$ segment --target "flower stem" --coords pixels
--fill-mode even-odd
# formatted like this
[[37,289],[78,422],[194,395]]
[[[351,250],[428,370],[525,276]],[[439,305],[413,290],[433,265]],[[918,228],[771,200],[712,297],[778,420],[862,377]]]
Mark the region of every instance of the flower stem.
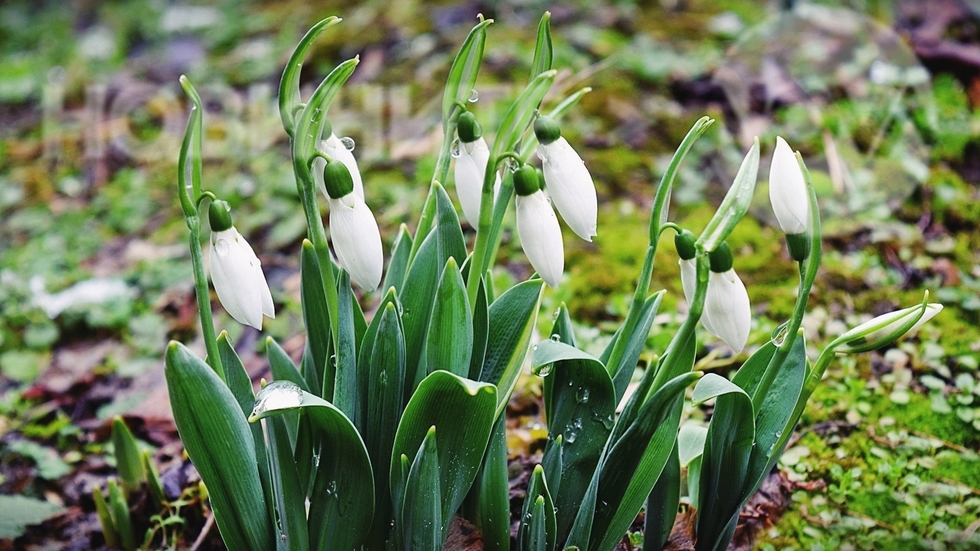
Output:
[[198,304],[203,336],[207,353],[207,362],[222,380],[226,380],[225,374],[218,350],[211,308],[209,287],[203,261],[203,254],[200,242],[200,220],[198,216],[185,218],[190,231],[189,242],[197,300]]

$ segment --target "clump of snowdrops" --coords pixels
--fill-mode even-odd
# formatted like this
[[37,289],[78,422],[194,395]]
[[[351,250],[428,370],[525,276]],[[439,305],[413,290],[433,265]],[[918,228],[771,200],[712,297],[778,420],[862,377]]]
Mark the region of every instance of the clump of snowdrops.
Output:
[[[890,343],[940,311],[929,301],[870,321],[833,340],[812,364],[807,357],[801,323],[820,260],[821,234],[817,201],[803,161],[781,138],[776,145],[769,179],[772,205],[800,274],[798,299],[792,317],[750,355],[732,379],[694,371],[698,322],[738,353],[746,347],[751,319],[750,301],[726,238],[748,209],[759,173],[760,143],[752,145],[715,216],[698,233],[668,221],[669,196],[680,162],[713,121],[702,117],[682,141],[654,193],[647,250],[626,318],[598,359],[576,348],[569,311],[559,308],[548,338],[532,344],[542,292],[560,284],[563,270],[562,235],[555,209],[576,236],[588,241],[604,232],[596,225],[597,201],[592,178],[573,145],[561,135],[560,119],[588,89],[576,92],[552,107],[541,104],[555,78],[548,13],[541,19],[529,82],[503,115],[490,144],[468,100],[480,68],[490,20],[480,20],[467,37],[451,67],[442,103],[443,139],[425,204],[413,234],[403,225],[385,262],[381,235],[369,205],[354,155],[331,129],[330,103],[359,63],[357,57],[339,64],[303,103],[299,91],[300,68],[313,41],[341,19],[332,16],[316,24],[299,43],[284,72],[279,91],[279,108],[308,230],[300,255],[306,346],[298,366],[271,337],[265,346],[273,380],[256,393],[226,332],[216,336],[201,243],[203,204],[208,203],[211,282],[224,309],[238,322],[259,328],[275,307],[258,258],[236,227],[227,203],[202,187],[202,102],[187,79],[180,80],[193,105],[179,160],[179,198],[187,224],[207,357],[204,361],[176,341],[166,351],[166,374],[175,421],[182,440],[206,487],[221,536],[231,550],[439,550],[456,515],[479,527],[486,550],[611,550],[645,506],[645,550],[665,544],[682,497],[697,511],[697,549],[722,551],[731,540],[740,510],[776,462],[825,369],[837,353],[864,352]],[[543,382],[548,439],[539,465],[534,468],[512,546],[504,412],[520,372],[528,366]],[[688,315],[618,412],[665,292],[649,290],[660,233],[674,231]],[[490,276],[506,213],[513,201],[520,244],[537,275],[505,289],[495,289]],[[693,384],[693,404],[715,400],[709,426],[681,425],[686,391]],[[453,164],[456,197],[475,234],[470,248],[445,183]],[[369,320],[351,284],[381,298]],[[323,200],[329,208],[327,225],[320,214]]]

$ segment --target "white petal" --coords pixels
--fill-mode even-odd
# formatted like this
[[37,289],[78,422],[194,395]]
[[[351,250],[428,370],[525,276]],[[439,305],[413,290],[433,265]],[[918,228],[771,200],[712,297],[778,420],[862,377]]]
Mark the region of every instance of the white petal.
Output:
[[777,142],[772,161],[769,180],[769,193],[772,207],[780,226],[784,233],[791,235],[803,234],[807,231],[809,223],[809,209],[808,194],[803,175],[795,154],[785,140],[777,136]]
[[368,291],[376,289],[380,285],[383,268],[383,252],[379,228],[373,214],[361,198],[353,192],[340,199],[330,199],[330,221],[331,239],[340,264],[349,274],[353,282],[363,289]]
[[[918,305],[880,315],[849,330],[840,337],[844,339],[864,337],[866,341],[871,341],[888,335],[901,327],[913,316],[917,315],[922,305]],[[941,311],[944,305],[937,303],[928,303],[921,317],[905,334],[912,334]]]
[[230,315],[238,322],[261,329],[263,314],[274,318],[274,308],[270,292],[258,259],[246,240],[233,228],[211,234],[210,266],[212,281],[219,300]]
[[711,325],[704,324],[707,329],[728,344],[736,353],[741,352],[747,342],[751,321],[751,313],[749,299],[746,289],[733,269],[723,273],[710,272],[704,314],[708,319]]
[[556,288],[562,276],[564,263],[562,234],[555,214],[550,203],[540,190],[528,196],[516,196],[516,206],[517,228],[522,247],[533,268],[550,287]]
[[696,259],[685,260],[680,258],[679,263],[682,287],[685,299],[689,305],[692,304],[697,284],[696,265]]
[[[489,158],[489,150],[485,141],[482,137],[473,142],[460,144],[460,154],[456,159],[454,171],[457,193],[464,215],[474,228],[478,223],[482,197],[482,186],[486,168]],[[494,186],[494,199],[499,190],[500,184],[500,176],[498,172]]]
[[572,231],[582,239],[589,241],[596,235],[597,219],[597,198],[594,183],[588,170],[580,157],[562,136],[554,142],[546,145],[538,145],[537,156],[541,158],[546,187],[549,195],[552,199],[556,208]]
[[[336,135],[332,134],[329,138],[320,142],[317,149],[332,158],[341,161],[348,169],[351,175],[353,183],[353,190],[363,201],[364,197],[364,192],[362,180],[355,157],[352,152],[347,149]],[[318,158],[314,161],[312,169],[314,180],[318,188],[326,196],[328,197],[323,179],[323,170],[326,162],[322,159]]]

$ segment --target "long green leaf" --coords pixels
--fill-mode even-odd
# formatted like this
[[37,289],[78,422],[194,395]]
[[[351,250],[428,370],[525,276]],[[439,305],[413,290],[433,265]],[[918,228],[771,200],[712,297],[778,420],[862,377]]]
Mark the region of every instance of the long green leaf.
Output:
[[338,319],[337,323],[338,341],[338,349],[335,353],[335,361],[332,366],[334,375],[328,386],[328,379],[324,380],[322,397],[329,400],[353,420],[358,407],[357,352],[359,324],[363,322],[363,314],[352,291],[349,274],[343,270],[338,278]]
[[175,423],[186,450],[208,489],[214,516],[223,539],[229,548],[259,551],[267,551],[275,547],[273,529],[269,521],[271,517],[260,480],[251,432],[239,405],[225,384],[210,367],[179,343],[171,342],[167,349],[165,374]]
[[530,77],[532,81],[538,75],[552,68],[553,53],[553,49],[550,25],[551,13],[547,10],[542,16],[539,22],[535,50]]
[[337,549],[352,549],[360,545],[368,534],[374,514],[374,482],[371,464],[366,447],[352,422],[335,406],[287,381],[278,381],[270,384],[259,393],[249,421],[254,422],[263,418],[301,409],[309,419],[321,442],[321,448],[309,506],[308,527],[311,549],[326,551]]
[[472,379],[479,379],[485,361],[488,343],[489,321],[489,304],[485,279],[481,279],[477,295],[476,305],[473,311],[473,330],[472,334],[473,346],[468,377]]
[[296,384],[305,391],[310,392],[305,380],[292,360],[282,347],[271,337],[266,337],[266,353],[269,360],[271,373],[274,380],[287,380]]
[[[383,316],[375,315],[364,334],[359,348],[356,375],[357,388],[356,409],[356,415],[352,420],[361,433],[365,434],[371,430],[367,423],[367,412],[370,381],[370,375],[373,371],[371,363],[375,343],[378,337],[379,327]],[[384,312],[391,305],[398,311],[400,306],[394,289],[389,289],[382,300],[378,307],[378,312]]]
[[[513,151],[534,116],[534,111],[547,93],[557,74],[555,70],[549,70],[536,75],[510,107],[502,119],[492,146],[490,160],[497,160],[503,153]],[[496,166],[488,165],[486,173],[496,172]]]
[[607,366],[612,377],[616,393],[616,401],[621,400],[632,377],[640,356],[644,350],[645,344],[654,320],[658,312],[664,292],[660,291],[649,297],[645,301],[635,324],[629,334],[622,334],[617,337],[625,340],[625,346],[617,364]]
[[313,244],[305,239],[301,249],[301,302],[307,342],[312,357],[313,372],[304,373],[310,388],[321,388],[323,379],[332,379],[334,375],[333,370],[326,364],[331,341],[330,317],[328,311],[321,270]]
[[138,490],[142,483],[147,480],[143,470],[139,452],[135,438],[121,417],[116,416],[112,421],[111,440],[113,444],[117,470],[124,494],[129,496]]
[[291,137],[295,128],[294,113],[301,104],[299,85],[302,65],[308,51],[317,37],[327,28],[340,22],[341,18],[330,16],[317,23],[308,31],[297,45],[285,68],[280,82],[279,93],[279,111],[284,129]]
[[479,472],[467,500],[467,517],[481,530],[485,551],[508,551],[510,547],[510,528],[509,485],[507,465],[507,448],[505,424],[505,416],[500,416],[494,424],[494,429]]
[[280,536],[277,540],[277,549],[287,551],[306,551],[309,547],[309,540],[305,504],[306,492],[300,481],[300,476],[290,443],[285,418],[276,416],[267,419],[266,424],[269,439],[270,459],[276,509],[278,513]]
[[488,344],[486,358],[479,380],[495,384],[497,388],[497,415],[502,414],[510,396],[526,356],[537,315],[543,284],[541,280],[531,280],[520,283],[509,289],[490,305],[488,314],[489,322]]
[[441,466],[438,451],[438,443],[436,433],[436,426],[432,426],[427,433],[416,455],[406,482],[402,517],[403,549],[410,549],[414,551],[442,551],[446,533],[442,530],[443,525],[448,524],[444,519],[441,498]]
[[413,245],[413,239],[406,225],[402,223],[395,238],[389,263],[382,288],[386,290],[392,287],[398,288],[402,288],[410,257]]
[[486,27],[493,23],[493,19],[484,20],[481,15],[481,20],[470,32],[464,41],[450,69],[442,104],[443,121],[449,120],[457,103],[463,103],[468,101],[474,88],[481,63],[486,39]]
[[[552,500],[544,474],[544,470],[541,465],[537,465],[533,471],[528,486],[518,532],[518,549],[531,551],[538,549],[550,551],[555,548],[556,538],[556,532],[555,505]],[[538,500],[542,500],[542,507],[537,507]]]
[[430,372],[439,369],[449,371],[463,377],[469,376],[471,355],[473,351],[473,317],[466,295],[465,284],[456,263],[456,259],[450,257],[444,268],[437,287],[425,343],[426,370]]
[[729,545],[726,537],[731,519],[741,506],[743,493],[747,482],[750,456],[755,437],[755,418],[750,397],[741,388],[724,378],[714,374],[707,374],[695,388],[692,400],[696,405],[712,398],[717,398],[708,431],[703,455],[699,494],[701,507],[698,512],[697,533],[697,547],[698,551],[711,550],[724,550]]
[[435,371],[422,381],[406,406],[396,433],[392,454],[392,466],[390,477],[392,484],[399,475],[396,471],[397,459],[402,455],[415,454],[429,429],[435,425],[437,431],[442,511],[442,535],[446,534],[448,523],[466,495],[478,472],[494,425],[496,400],[496,390],[493,385],[464,379],[445,371]]
[[661,549],[666,545],[676,517],[680,500],[681,486],[681,471],[677,446],[675,445],[659,478],[647,500],[645,509],[644,530],[644,545],[651,549]]

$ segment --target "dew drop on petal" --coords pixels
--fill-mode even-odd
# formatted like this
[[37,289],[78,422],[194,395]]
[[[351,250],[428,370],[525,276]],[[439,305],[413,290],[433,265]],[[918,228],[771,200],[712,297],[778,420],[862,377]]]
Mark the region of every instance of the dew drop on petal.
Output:
[[352,137],[345,136],[339,139],[339,140],[343,146],[347,151],[353,151],[355,148],[355,142]]
[[479,99],[479,93],[476,89],[472,89],[469,96],[467,97],[468,102],[473,103],[477,102]]
[[218,239],[215,246],[216,253],[222,256],[229,254],[230,250],[230,246],[227,239]]
[[511,157],[507,157],[505,161],[506,166],[512,173],[516,173],[520,167],[520,165],[515,159]]
[[298,385],[290,381],[281,380],[270,383],[257,394],[252,412],[252,416],[260,415],[267,412],[271,411],[298,407],[303,401],[303,392]]
[[450,153],[453,158],[458,158],[460,155],[460,143],[459,139],[454,139],[451,144],[450,149]]

